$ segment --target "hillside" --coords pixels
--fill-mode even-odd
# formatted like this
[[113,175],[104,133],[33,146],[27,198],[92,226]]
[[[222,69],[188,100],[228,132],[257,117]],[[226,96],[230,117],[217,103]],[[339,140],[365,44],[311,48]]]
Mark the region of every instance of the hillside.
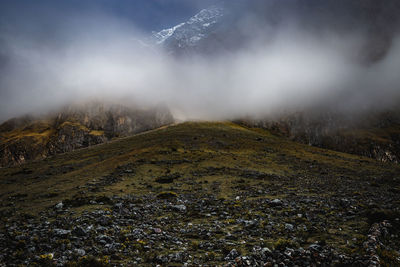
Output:
[[72,104],[43,115],[29,116],[25,116],[12,119],[0,124],[0,167],[10,166],[23,163],[30,160],[36,160],[43,159],[50,155],[59,154],[102,143],[117,137],[129,136],[141,132],[153,129],[168,124],[173,123],[174,119],[168,109],[159,107],[144,109],[116,104],[111,104],[95,101],[76,104]]
[[320,110],[319,112],[299,112],[283,115],[276,118],[258,119],[247,119],[239,120],[238,123],[255,127],[259,127],[271,131],[274,135],[284,136],[294,141],[323,148],[372,158],[380,161],[398,163],[400,162],[400,112],[397,110],[373,112],[369,111],[359,115],[343,114],[332,112],[333,111],[324,112]]
[[121,139],[14,167],[0,169],[1,197],[0,265],[25,265],[35,262],[41,264],[119,265],[174,266],[208,264],[213,265],[230,263],[239,266],[272,266],[276,263],[295,264],[299,266],[320,265],[360,266],[371,265],[393,266],[399,264],[400,189],[399,182],[400,166],[354,155],[336,152],[297,143],[256,128],[248,128],[232,123],[191,122],[166,127]]

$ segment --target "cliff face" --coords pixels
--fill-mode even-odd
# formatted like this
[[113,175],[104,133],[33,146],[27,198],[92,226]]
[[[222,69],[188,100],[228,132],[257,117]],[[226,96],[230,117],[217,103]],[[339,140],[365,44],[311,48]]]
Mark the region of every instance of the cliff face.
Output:
[[107,105],[96,103],[93,103],[82,106],[70,106],[52,115],[39,118],[29,117],[24,117],[12,119],[0,125],[0,167],[8,166],[23,163],[28,160],[33,160],[42,159],[55,154],[62,153],[102,143],[113,138],[127,136],[137,133],[156,128],[173,122],[173,118],[170,112],[165,108],[157,108],[149,110],[143,110],[133,109],[118,105]]
[[321,113],[317,115],[306,113],[297,113],[273,119],[255,120],[246,119],[240,122],[249,126],[265,128],[278,135],[285,136],[295,141],[302,143],[329,149],[373,158],[385,162],[389,162],[400,163],[400,112],[392,112],[378,113],[354,117],[350,117],[329,112]]

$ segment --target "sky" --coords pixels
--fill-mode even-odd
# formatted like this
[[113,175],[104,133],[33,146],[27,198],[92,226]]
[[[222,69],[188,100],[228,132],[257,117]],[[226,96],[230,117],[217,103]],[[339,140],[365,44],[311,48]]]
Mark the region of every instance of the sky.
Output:
[[124,20],[130,21],[138,27],[146,31],[157,31],[166,27],[170,27],[186,20],[201,9],[219,3],[219,0],[135,0],[131,1],[127,0],[61,0],[57,1],[51,0],[39,0],[35,1],[27,0],[2,0],[0,3],[0,20],[3,27],[8,25],[23,24],[27,27],[31,24],[39,23],[45,27],[50,25],[43,25],[44,22],[60,23],[68,17],[81,14],[88,16],[89,14],[104,13],[118,17]]
[[[316,106],[332,106],[351,112],[373,108],[384,109],[398,105],[400,97],[398,68],[400,70],[400,41],[397,22],[399,6],[396,1],[379,2],[371,0],[354,1],[328,0],[321,2],[317,0],[256,0],[252,1],[186,0],[150,0],[120,1],[104,0],[34,1],[15,0],[0,2],[0,121],[27,113],[44,112],[75,101],[106,99],[136,107],[150,107],[158,105],[165,105],[170,108],[174,116],[180,119],[204,119],[211,120],[232,119],[245,116],[266,116],[283,111],[294,111]],[[213,53],[176,58],[162,47],[142,45],[151,32],[170,27],[185,21],[202,9],[211,5],[222,5],[227,18],[210,39]]]
[[[23,92],[27,95],[36,91],[41,91],[40,88],[29,88],[29,81],[26,82],[26,88],[20,88],[19,81],[26,72],[20,70],[13,69],[14,80],[5,85],[3,81],[9,73],[8,63],[25,60],[33,61],[27,58],[23,59],[21,57],[17,60],[10,47],[17,46],[24,47],[37,54],[42,53],[44,49],[55,50],[67,43],[75,43],[75,34],[80,33],[78,38],[82,38],[82,32],[79,28],[84,29],[90,36],[90,31],[101,34],[106,39],[115,26],[115,31],[121,31],[122,25],[133,28],[128,30],[130,35],[133,31],[137,35],[143,36],[145,34],[171,27],[186,20],[203,8],[220,3],[219,0],[138,0],[131,1],[123,0],[116,1],[110,0],[40,0],[36,1],[26,0],[1,0],[0,5],[0,121],[35,109],[37,105],[31,108],[28,101],[24,101]],[[27,80],[33,78],[31,74],[24,76]],[[102,34],[102,28],[106,29]]]

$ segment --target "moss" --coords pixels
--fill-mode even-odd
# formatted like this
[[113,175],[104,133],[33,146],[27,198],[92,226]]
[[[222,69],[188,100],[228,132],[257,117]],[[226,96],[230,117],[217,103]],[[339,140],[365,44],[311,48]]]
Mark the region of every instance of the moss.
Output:
[[90,135],[99,136],[103,136],[104,135],[104,131],[93,130],[89,132]]
[[55,256],[51,253],[47,254],[45,254],[39,255],[39,257],[37,261],[37,263],[41,266],[56,266],[53,261],[53,256]]
[[190,248],[195,251],[197,251],[199,248],[200,242],[197,240],[191,240],[190,243]]
[[62,123],[59,127],[59,128],[68,127],[66,126],[76,127],[82,130],[87,131],[88,131],[88,128],[85,126],[81,124],[76,122],[66,121]]
[[48,259],[52,260],[54,255],[51,253],[49,254],[43,254],[39,256],[41,259]]
[[[253,198],[249,196],[245,199],[252,200],[267,198],[285,198],[286,194],[295,193],[300,196],[321,196],[321,190],[327,198],[331,195],[329,189],[335,190],[335,182],[342,183],[344,178],[349,183],[355,180],[369,180],[373,177],[380,177],[384,174],[394,178],[400,171],[400,166],[393,164],[382,164],[368,159],[295,143],[283,138],[272,136],[269,132],[240,126],[232,123],[205,122],[197,123],[185,123],[114,141],[89,148],[55,156],[42,161],[26,163],[23,167],[32,171],[26,172],[19,167],[0,169],[0,176],[4,182],[0,190],[0,194],[3,207],[12,206],[19,211],[36,213],[67,199],[77,199],[77,190],[82,191],[86,200],[72,209],[81,211],[99,207],[89,203],[86,199],[95,199],[100,196],[130,194],[138,196],[173,191],[168,197],[176,198],[179,194],[192,194],[199,191],[215,194],[219,197],[229,200],[253,188],[268,189],[271,193]],[[96,183],[108,175],[112,175],[116,168],[126,164],[133,164],[134,174],[122,174],[123,179],[112,184],[99,186],[98,192],[87,192],[87,183]],[[156,178],[165,175],[167,168],[172,173],[178,173],[182,176],[171,184],[159,184],[155,182]],[[264,179],[242,178],[243,170],[252,170],[269,175]],[[51,188],[51,192],[58,192],[51,198],[42,198],[37,196],[43,195],[43,188]],[[9,192],[14,194],[30,192],[26,198],[11,200]],[[311,188],[302,188],[304,184],[318,185],[318,191]],[[383,190],[390,180],[381,182],[381,187],[372,190]],[[321,176],[319,168],[325,171],[329,174]],[[239,202],[233,209],[243,209]],[[326,191],[320,186],[330,186]],[[305,219],[297,219],[300,224]],[[169,153],[159,153],[166,150]]]
[[110,266],[109,262],[110,262],[108,255],[100,258],[97,258],[93,256],[83,256],[76,262],[70,262],[65,265],[65,266],[70,267],[82,266],[89,267],[101,267]]
[[24,128],[15,129],[15,130],[2,134],[3,140],[0,142],[4,143],[8,143],[19,140],[29,137],[31,137],[37,140],[42,139],[48,139],[55,131],[49,124],[42,122],[38,122],[40,123],[36,123]]
[[373,208],[366,211],[366,217],[367,217],[370,224],[377,223],[381,222],[385,220],[395,221],[398,218],[400,218],[400,212],[398,211],[387,209]]
[[177,193],[170,191],[163,191],[165,192],[160,192],[157,196],[157,198],[164,199],[171,199],[176,198],[178,197]]
[[218,256],[218,254],[214,252],[210,251],[212,252],[206,252],[205,255],[205,260],[208,261],[214,261]]
[[389,250],[382,248],[378,248],[377,253],[380,258],[381,261],[380,262],[381,266],[385,267],[396,266],[400,266],[400,254],[397,252],[393,250]]
[[59,239],[55,242],[57,242],[57,244],[63,244],[67,245],[71,243],[72,242],[68,239]]
[[285,250],[287,248],[297,248],[298,246],[298,244],[288,239],[280,238],[274,242],[273,247],[278,250]]

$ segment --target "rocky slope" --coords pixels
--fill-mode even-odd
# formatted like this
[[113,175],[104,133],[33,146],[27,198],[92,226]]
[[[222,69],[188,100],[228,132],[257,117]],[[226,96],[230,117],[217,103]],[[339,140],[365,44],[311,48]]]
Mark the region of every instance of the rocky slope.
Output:
[[[212,38],[222,34],[219,29],[228,11],[222,7],[213,6],[202,10],[187,21],[179,24],[171,28],[165,29],[158,32],[154,32],[152,38],[156,45],[161,47],[167,51],[170,54],[177,56],[189,56],[199,52],[205,52],[206,47],[210,47]],[[212,41],[212,46],[214,50],[218,50],[219,47]]]
[[116,266],[205,266],[399,266],[400,205],[399,165],[379,162],[371,159],[299,144],[257,128],[248,128],[230,123],[184,123],[80,150],[62,154],[43,160],[0,170],[0,265],[15,266],[19,265]]
[[0,166],[6,166],[23,163],[29,160],[34,160],[46,158],[47,156],[74,150],[105,142],[115,137],[121,137],[130,135],[159,127],[173,122],[172,116],[168,110],[164,108],[158,108],[146,110],[141,110],[129,108],[119,105],[110,105],[99,103],[87,103],[85,104],[68,106],[56,113],[49,115],[38,117],[25,117],[12,119],[3,123],[0,127]]
[[379,2],[373,0],[359,1],[343,1],[331,0],[325,1],[311,0],[306,3],[302,1],[238,1],[234,3],[226,1],[219,6],[212,6],[202,10],[188,20],[169,28],[164,29],[158,32],[153,32],[149,42],[166,50],[171,54],[177,56],[190,56],[195,55],[212,56],[226,52],[235,53],[238,49],[245,48],[255,40],[261,39],[272,40],[281,28],[292,21],[301,29],[323,35],[327,33],[335,34],[352,33],[357,35],[362,32],[365,36],[364,43],[357,59],[362,64],[366,65],[380,61],[388,54],[395,39],[400,21],[397,15],[400,10],[400,5],[397,1]]
[[387,161],[396,163],[400,163],[400,112],[391,110],[390,112],[374,112],[356,115],[349,115],[332,112],[300,112],[269,119],[260,119],[256,120],[252,119],[240,120],[243,124],[267,129],[277,135],[287,137],[292,140],[306,144],[348,153],[364,156],[385,162]]

